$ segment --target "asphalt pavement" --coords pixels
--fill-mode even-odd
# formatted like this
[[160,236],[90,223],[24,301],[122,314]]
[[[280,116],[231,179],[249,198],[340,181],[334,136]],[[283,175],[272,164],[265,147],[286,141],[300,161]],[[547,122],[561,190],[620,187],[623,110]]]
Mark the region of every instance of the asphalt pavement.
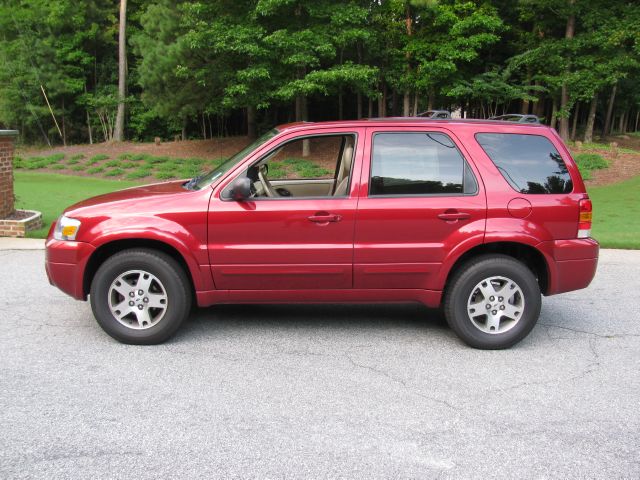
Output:
[[47,283],[43,267],[43,251],[0,251],[0,478],[274,478],[401,478],[520,478],[640,478],[640,252],[602,251],[598,275],[589,289],[544,299],[540,321],[528,338],[508,351],[478,351],[463,345],[435,313],[415,305],[221,306],[197,311],[174,339],[164,345],[147,347],[121,345],[103,333],[95,322],[88,303],[74,301]]

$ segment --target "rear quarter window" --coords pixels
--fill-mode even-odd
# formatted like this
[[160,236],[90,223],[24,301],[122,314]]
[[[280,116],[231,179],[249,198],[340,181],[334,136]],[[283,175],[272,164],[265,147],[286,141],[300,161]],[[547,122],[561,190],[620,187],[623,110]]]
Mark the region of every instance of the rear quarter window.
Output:
[[512,188],[518,192],[526,194],[553,194],[570,193],[573,188],[571,177],[561,156],[551,142],[544,136],[536,135],[501,133],[476,133],[476,140]]

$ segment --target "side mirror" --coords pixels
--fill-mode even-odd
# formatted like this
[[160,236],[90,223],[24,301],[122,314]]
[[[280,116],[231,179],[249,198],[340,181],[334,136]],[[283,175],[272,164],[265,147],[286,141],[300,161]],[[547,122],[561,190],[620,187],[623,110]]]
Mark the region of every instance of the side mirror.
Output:
[[251,197],[251,181],[247,176],[242,176],[235,179],[231,184],[229,188],[227,188],[225,196],[226,198],[230,198],[236,201],[243,201]]

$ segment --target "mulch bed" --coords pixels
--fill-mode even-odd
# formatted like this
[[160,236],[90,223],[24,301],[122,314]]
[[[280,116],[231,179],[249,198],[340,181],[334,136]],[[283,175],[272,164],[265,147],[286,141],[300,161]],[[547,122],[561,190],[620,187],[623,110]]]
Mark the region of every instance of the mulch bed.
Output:
[[4,218],[0,218],[0,220],[12,220],[16,221],[27,219],[33,215],[33,212],[21,210],[15,210],[13,213],[8,216]]

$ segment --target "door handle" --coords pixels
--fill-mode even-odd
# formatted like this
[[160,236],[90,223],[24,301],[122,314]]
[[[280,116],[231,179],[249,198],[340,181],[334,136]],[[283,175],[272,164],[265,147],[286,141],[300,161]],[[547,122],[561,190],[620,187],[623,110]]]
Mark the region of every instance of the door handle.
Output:
[[448,210],[438,215],[438,218],[445,221],[453,221],[469,219],[471,215],[466,212],[459,212],[456,210]]
[[342,216],[335,214],[331,214],[324,212],[318,212],[317,214],[309,216],[308,220],[315,223],[323,223],[338,222],[342,220]]

